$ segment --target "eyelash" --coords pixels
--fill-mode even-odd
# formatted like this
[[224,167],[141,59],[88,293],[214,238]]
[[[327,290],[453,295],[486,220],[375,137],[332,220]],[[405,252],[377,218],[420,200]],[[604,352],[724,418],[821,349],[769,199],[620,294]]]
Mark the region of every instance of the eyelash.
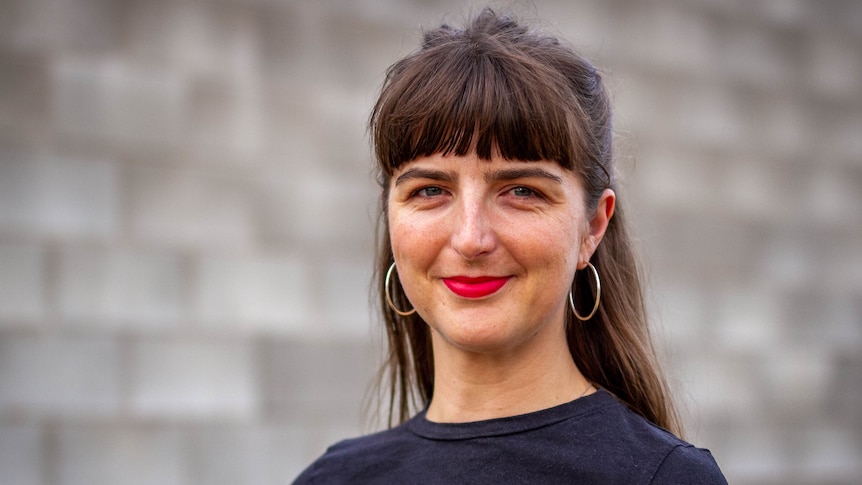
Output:
[[[435,186],[428,186],[415,190],[410,196],[418,196],[428,198],[437,196],[442,195],[444,191],[441,187]],[[439,192],[432,195],[427,194],[428,190],[433,190]]]
[[[536,190],[529,187],[522,186],[518,186],[508,190],[518,197],[535,197],[541,195]],[[527,194],[518,195],[517,192],[520,191],[526,191]]]
[[[530,198],[543,198],[543,195],[537,190],[533,188],[525,186],[516,186],[506,190],[506,193],[510,193],[516,197],[525,199]],[[424,186],[412,192],[411,197],[433,198],[444,194],[445,190],[438,186]],[[437,192],[433,194],[428,194],[429,191]],[[517,192],[521,192],[521,195],[518,195]]]

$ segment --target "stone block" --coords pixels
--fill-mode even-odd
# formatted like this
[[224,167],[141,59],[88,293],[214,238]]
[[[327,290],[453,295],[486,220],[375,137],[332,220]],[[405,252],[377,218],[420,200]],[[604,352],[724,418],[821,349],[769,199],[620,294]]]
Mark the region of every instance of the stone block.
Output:
[[345,409],[345,413],[339,418],[328,419],[324,422],[315,420],[301,415],[290,419],[290,423],[282,427],[274,446],[275,450],[283,450],[279,456],[291,456],[282,463],[281,476],[287,476],[289,480],[297,476],[317,458],[324,453],[327,448],[342,440],[359,436],[370,431],[358,425],[349,409]]
[[852,483],[862,476],[862,463],[858,460],[862,453],[862,444],[860,440],[859,427],[850,427],[841,423],[829,422],[824,423],[810,420],[808,423],[798,425],[800,429],[794,442],[795,447],[791,462],[801,477],[810,480],[808,483]]
[[[862,265],[862,255],[858,250],[862,238],[850,221],[818,221],[810,217],[802,217],[799,222],[774,229],[771,236],[763,246],[759,261],[757,276],[765,284],[772,285],[776,289],[794,292],[798,294],[806,293],[829,302],[838,299],[857,297],[862,286],[862,275],[858,272]],[[808,222],[800,227],[801,221]]]
[[695,285],[688,282],[669,281],[665,282],[656,281],[648,292],[654,296],[648,300],[652,305],[650,312],[653,331],[658,346],[666,349],[673,354],[682,349],[693,349],[703,345],[710,324],[709,305],[707,295],[708,291],[701,285]]
[[61,427],[58,434],[58,446],[56,467],[59,485],[113,485],[121,483],[125,485],[190,485],[194,482],[189,477],[186,465],[188,438],[180,429],[164,426],[99,425],[68,424]]
[[698,83],[681,86],[674,92],[666,92],[662,99],[667,103],[663,116],[667,121],[668,132],[663,135],[682,144],[697,146],[699,150],[716,150],[721,151],[728,150],[732,153],[738,153],[747,148],[746,144],[751,142],[749,124],[745,115],[743,99],[730,88],[719,84]]
[[124,12],[123,3],[110,0],[42,0],[38,1],[12,0],[4,3],[4,16],[9,15],[10,20],[7,33],[10,43],[18,49],[39,52],[49,52],[57,50],[72,50],[94,52],[104,52],[115,48],[121,41],[123,34],[121,20]]
[[839,100],[858,97],[858,93],[862,91],[862,60],[858,54],[859,50],[862,46],[862,41],[858,38],[831,29],[806,36],[802,51],[804,58],[804,85],[815,93],[834,100]]
[[[368,173],[368,144],[365,136],[367,119],[385,70],[401,53],[405,53],[404,32],[393,29],[386,19],[395,10],[416,10],[416,6],[388,5],[381,8],[367,4],[361,6],[316,4],[305,8],[280,4],[263,6],[260,37],[263,72],[270,81],[266,87],[267,135],[270,144],[285,153],[278,158],[295,161],[291,166],[326,159],[326,165],[364,175]],[[306,151],[313,151],[317,154],[312,160],[307,158]],[[311,139],[303,135],[310,131]]]
[[727,358],[728,353],[711,352],[707,354],[702,352],[697,354],[689,353],[682,355],[677,359],[678,365],[676,372],[680,376],[677,396],[688,396],[687,408],[691,409],[695,422],[704,421],[733,419],[737,417],[745,417],[749,420],[764,416],[764,402],[762,394],[758,392],[762,383],[751,371],[757,360],[743,353],[734,354],[734,359]]
[[6,334],[0,342],[0,409],[8,413],[21,413],[25,415],[92,416],[113,416],[119,411],[122,383],[124,377],[120,350],[116,341],[103,337],[15,336]]
[[[806,20],[810,19],[810,13],[809,9],[814,8],[814,5],[803,0],[771,0],[749,5],[748,8],[752,10],[755,16],[768,24],[773,25],[790,30],[795,30],[804,27]],[[741,13],[738,8],[737,15]]]
[[316,422],[351,422],[357,425],[361,423],[362,405],[376,374],[378,357],[374,352],[368,342],[354,341],[272,339],[266,342],[263,354],[264,361],[262,388],[265,393],[265,404],[267,412],[278,417],[304,416]]
[[720,179],[717,174],[713,184],[716,188],[717,199],[714,205],[721,208],[737,221],[751,221],[758,224],[775,225],[794,218],[796,213],[794,206],[801,203],[788,197],[794,185],[801,183],[796,177],[799,171],[794,167],[771,165],[768,158],[756,158],[752,156],[745,156],[729,160],[721,166],[722,175]]
[[129,20],[126,33],[130,57],[152,64],[169,66],[171,70],[181,71],[194,77],[232,78],[250,76],[265,66],[260,65],[257,38],[260,6],[254,5],[239,5],[235,2],[178,2],[157,0],[144,2],[132,2],[129,6]]
[[[851,1],[845,1],[843,2],[836,2],[835,6],[838,12],[835,16],[835,23],[844,31],[852,35],[857,39],[862,38],[862,6],[859,2]],[[817,10],[813,5],[812,9]]]
[[[862,193],[859,189],[862,181],[862,166],[849,169],[838,167],[827,170],[813,170],[808,180],[804,204],[806,211],[805,217],[816,221],[824,226],[839,227],[857,220],[857,227],[862,224],[862,217],[858,209],[862,204]],[[862,142],[859,153],[862,158]],[[862,111],[860,111],[860,121],[862,121]],[[862,129],[862,123],[858,126]]]
[[289,423],[279,422],[265,422],[249,426],[227,425],[208,425],[194,432],[192,468],[195,474],[195,483],[202,485],[228,485],[241,483],[245,485],[264,485],[280,483],[290,483],[322,450],[317,445],[316,440],[329,434],[325,432],[330,425],[322,422],[310,423],[301,421],[298,416]]
[[285,177],[300,178],[320,168],[323,148],[320,141],[321,124],[318,120],[318,113],[315,107],[307,101],[314,94],[308,86],[289,85],[285,83],[269,82],[263,88],[263,136],[268,158],[267,165],[288,173],[282,176],[276,173],[266,173],[274,169],[261,168],[262,177],[258,183],[267,184],[270,177],[278,178],[280,183]]
[[[322,331],[332,337],[364,339],[368,337],[372,318],[376,319],[376,310],[371,309],[371,288],[376,285],[371,280],[373,269],[373,258],[370,254],[366,259],[354,260],[343,258],[326,260],[321,266],[323,280],[319,287],[323,292],[323,318],[330,325]],[[317,333],[318,328],[309,328],[309,332]]]
[[44,316],[46,309],[44,266],[44,253],[40,248],[33,246],[0,244],[0,326],[6,326],[23,322],[34,323]]
[[63,250],[61,257],[58,288],[60,313],[65,320],[75,323],[116,325],[121,324],[165,326],[175,323],[185,314],[183,261],[179,256],[169,253],[121,251],[81,250]]
[[[823,262],[824,273],[814,281],[823,282],[819,290],[829,291],[836,299],[851,299],[859,302],[859,295],[862,295],[862,254],[859,250],[862,245],[862,224],[856,223],[851,217],[842,222],[837,222],[831,227],[832,231],[821,234],[824,247],[830,247],[829,255]],[[856,217],[862,223],[862,218]]]
[[201,249],[242,247],[251,243],[253,235],[253,216],[247,194],[240,179],[236,177],[214,175],[204,171],[140,169],[133,172],[131,178],[131,227],[136,238],[150,243]]
[[785,34],[783,30],[772,29],[762,23],[736,22],[727,22],[719,33],[716,47],[714,51],[717,55],[710,57],[718,75],[725,77],[729,80],[754,89],[773,93],[791,90],[795,88],[796,73],[799,66],[797,53],[801,43],[795,33]]
[[758,257],[758,283],[778,291],[790,291],[806,288],[811,282],[811,278],[819,273],[817,270],[819,257],[815,249],[819,244],[811,238],[807,231],[802,231],[789,227],[780,227],[772,229],[770,237],[766,240]]
[[313,313],[311,279],[308,266],[296,255],[272,253],[247,257],[235,255],[205,256],[198,261],[193,288],[193,316],[207,327],[279,333],[294,332],[305,329]]
[[0,483],[19,485],[40,485],[45,483],[43,473],[44,458],[41,445],[42,433],[37,425],[14,425],[0,425]]
[[825,409],[837,375],[830,349],[812,346],[807,343],[794,346],[787,345],[779,349],[761,351],[760,362],[755,369],[761,382],[761,392],[773,414],[792,419],[800,420],[817,415],[818,411]]
[[644,4],[635,2],[623,4],[616,4],[611,17],[610,27],[615,34],[609,35],[606,30],[602,45],[607,44],[612,56],[625,64],[638,64],[648,68],[676,74],[710,75],[716,67],[710,62],[711,54],[715,51],[719,33],[718,28],[710,18],[697,9],[673,3]]
[[[618,37],[606,35],[616,24],[619,13],[614,4],[595,0],[588,0],[583,2],[551,2],[546,5],[542,5],[541,10],[534,12],[527,11],[525,18],[535,17],[548,19],[551,26],[551,33],[557,31],[577,49],[589,58],[606,67],[610,64],[620,64],[616,61],[618,55],[623,54],[615,50],[626,41]],[[614,46],[607,46],[610,42]]]
[[353,179],[357,181],[371,178],[367,174],[372,173],[373,162],[366,124],[368,116],[372,108],[370,96],[358,89],[347,90],[336,84],[325,86],[317,86],[315,95],[311,101],[313,109],[317,111],[320,127],[316,133],[326,133],[319,139],[321,159],[328,161],[326,165],[330,172],[337,173],[340,177]]
[[217,159],[245,159],[256,155],[261,151],[264,135],[262,106],[260,87],[255,82],[227,82],[215,79],[199,79],[191,85],[189,96],[189,117],[187,142],[192,146],[198,158]]
[[376,206],[379,193],[370,177],[354,178],[343,176],[328,176],[319,173],[296,177],[286,174],[265,174],[272,175],[257,181],[262,200],[264,232],[276,240],[320,248],[348,247],[351,252],[356,251],[366,255],[372,246],[376,215]]
[[764,423],[758,426],[743,428],[737,425],[731,428],[724,441],[717,446],[710,446],[729,483],[749,484],[770,483],[788,483],[795,475],[786,464],[791,463],[792,445],[788,440],[782,440],[781,432],[769,423]]
[[833,388],[830,394],[831,399],[824,410],[837,422],[842,423],[849,428],[857,430],[858,435],[862,437],[862,415],[858,412],[862,407],[862,381],[859,377],[862,373],[862,355],[857,348],[840,352],[836,352],[834,357],[835,367],[835,376],[833,382]]
[[645,209],[652,208],[665,214],[673,210],[688,213],[706,211],[716,202],[715,169],[708,158],[690,151],[676,148],[648,146],[643,146],[638,149],[637,161],[638,165],[632,173],[628,175],[632,193],[631,197],[641,202]]
[[[666,92],[674,90],[678,80],[667,77],[657,77],[629,66],[622,66],[614,69],[617,73],[611,81],[615,83],[607,88],[613,92],[615,124],[618,131],[615,141],[618,149],[623,147],[627,148],[627,155],[641,159],[645,156],[644,150],[668,149],[668,144],[663,141],[669,137],[671,119],[667,116],[656,117],[654,113],[662,111]],[[652,142],[651,146],[646,144]]]
[[196,431],[193,436],[193,450],[191,463],[195,474],[195,483],[202,485],[229,484],[241,483],[249,485],[275,483],[279,481],[273,473],[273,450],[269,443],[272,433],[271,429],[262,429],[257,426],[236,426],[214,425]]
[[47,123],[49,86],[46,66],[37,56],[27,56],[0,51],[0,126],[4,129],[35,129]]
[[261,99],[263,120],[262,133],[267,149],[267,165],[259,172],[266,177],[276,177],[271,183],[282,183],[286,180],[296,180],[301,176],[329,177],[335,181],[349,180],[354,184],[360,180],[371,180],[371,152],[366,133],[367,118],[370,112],[377,87],[354,84],[345,86],[334,80],[326,81],[311,77],[295,81],[278,82],[272,79],[263,87]]
[[839,355],[844,352],[852,352],[862,347],[862,325],[859,325],[860,315],[859,297],[824,288],[819,291],[812,291],[809,287],[799,286],[797,290],[782,294],[780,319],[786,327],[786,335],[794,342],[803,343],[813,351],[825,351]]
[[815,146],[819,151],[817,161],[824,164],[835,165],[840,164],[858,169],[860,157],[862,153],[862,137],[857,136],[862,130],[862,109],[856,105],[848,105],[844,108],[828,111],[828,117],[823,117],[817,133],[817,142]]
[[119,209],[119,177],[117,167],[109,161],[55,156],[38,157],[27,155],[22,155],[15,159],[0,160],[0,233],[29,234],[51,237],[66,237],[88,239],[108,239],[114,235],[118,225]]
[[187,86],[180,73],[162,68],[137,65],[124,58],[100,58],[64,57],[54,64],[51,71],[53,96],[52,117],[59,132],[77,140],[114,143],[137,149],[167,149],[177,146],[183,139],[187,118]]
[[[819,121],[815,111],[794,93],[784,92],[771,93],[751,102],[748,108],[749,116],[758,127],[757,135],[752,146],[766,157],[776,160],[787,162],[795,160],[808,161],[815,153],[814,141],[817,137]],[[768,162],[768,158],[751,164],[754,169],[763,168]],[[778,166],[787,167],[787,163]]]
[[[386,68],[398,58],[406,53],[404,43],[411,40],[418,44],[418,28],[407,32],[393,30],[383,15],[379,16],[362,9],[330,8],[317,17],[319,24],[318,28],[329,33],[319,38],[319,42],[302,42],[314,73],[321,75],[326,79],[328,84],[343,92],[370,90],[376,90]],[[443,20],[444,12],[434,12],[425,27],[432,28],[438,26]],[[410,24],[418,25],[420,15],[417,11]],[[395,10],[399,8],[391,4],[387,10]],[[410,5],[404,9],[408,11],[417,7]],[[405,35],[412,35],[413,39],[404,39]]]
[[298,8],[294,5],[282,3],[260,5],[260,23],[258,36],[262,72],[269,78],[275,78],[283,81],[289,79],[298,79],[305,75],[312,74],[309,64],[315,36],[320,36],[321,30],[314,28],[316,24],[313,18],[316,7],[306,8]]
[[[668,208],[665,217],[657,217],[649,222],[649,232],[644,237],[643,249],[656,272],[660,272],[670,279],[707,283],[713,286],[720,286],[725,282],[738,278],[753,279],[752,257],[763,244],[756,233],[748,230],[748,226],[731,217],[723,216],[719,217],[705,209],[699,214],[687,208],[678,213]],[[710,214],[709,218],[702,214]]]
[[735,288],[721,287],[721,294],[711,310],[715,316],[712,322],[713,327],[709,340],[714,347],[718,346],[732,354],[736,352],[759,353],[778,347],[787,330],[782,318],[781,296],[767,288],[750,285],[746,287],[741,286]]
[[254,415],[259,401],[259,389],[256,377],[254,348],[247,341],[210,341],[201,339],[187,340],[145,339],[135,343],[131,357],[131,407],[136,416],[151,418],[209,419],[218,418],[247,418]]

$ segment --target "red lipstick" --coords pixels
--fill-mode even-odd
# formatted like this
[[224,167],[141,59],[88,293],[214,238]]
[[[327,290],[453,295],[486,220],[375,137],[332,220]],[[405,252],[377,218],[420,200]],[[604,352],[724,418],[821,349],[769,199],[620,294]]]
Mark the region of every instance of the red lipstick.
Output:
[[479,298],[493,294],[502,288],[508,281],[510,277],[477,277],[456,276],[442,279],[446,286],[454,293],[459,296],[466,298]]

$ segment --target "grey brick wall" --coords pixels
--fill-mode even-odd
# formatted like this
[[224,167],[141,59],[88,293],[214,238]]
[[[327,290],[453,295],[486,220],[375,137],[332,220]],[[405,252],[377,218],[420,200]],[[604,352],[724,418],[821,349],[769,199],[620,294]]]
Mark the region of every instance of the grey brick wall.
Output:
[[[262,0],[0,0],[0,484],[286,484],[332,441],[375,428],[362,409],[379,359],[380,333],[368,301],[376,201],[364,124],[387,65],[416,46],[419,26],[459,20],[471,8],[459,1],[278,2]],[[862,57],[862,1],[548,0],[520,4],[516,11],[540,19],[609,71],[617,112],[619,159],[649,278],[651,314],[694,442],[711,448],[733,484],[850,484],[862,479]]]

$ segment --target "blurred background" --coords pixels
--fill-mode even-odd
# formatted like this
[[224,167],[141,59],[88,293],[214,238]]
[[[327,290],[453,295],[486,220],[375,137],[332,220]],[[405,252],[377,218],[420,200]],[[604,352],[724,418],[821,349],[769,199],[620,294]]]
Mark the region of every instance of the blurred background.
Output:
[[[478,9],[463,1],[94,0],[0,0],[0,483],[13,485],[130,484],[287,484],[332,441],[376,429],[361,408],[379,360],[381,336],[368,297],[377,196],[365,123],[386,67],[418,44],[420,27],[455,22]],[[539,0],[502,4],[522,17],[561,35],[608,73],[617,111],[619,164],[650,284],[649,299],[658,339],[685,413],[689,440],[712,450],[732,484],[849,484],[862,482],[862,2],[785,0]]]

